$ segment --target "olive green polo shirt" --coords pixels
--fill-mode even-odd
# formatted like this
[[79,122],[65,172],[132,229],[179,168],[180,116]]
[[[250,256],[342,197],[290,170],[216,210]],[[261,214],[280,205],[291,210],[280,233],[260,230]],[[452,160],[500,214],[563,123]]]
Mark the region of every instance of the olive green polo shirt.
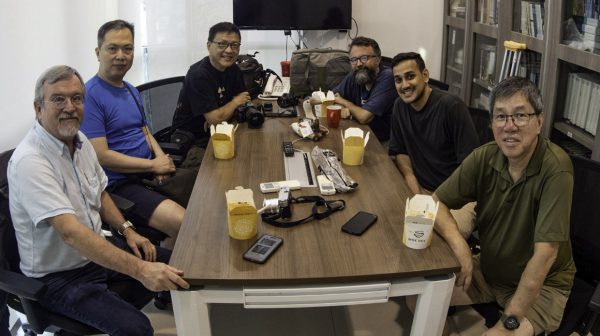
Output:
[[480,147],[471,153],[446,181],[436,190],[436,194],[442,202],[452,209],[458,209],[468,202],[477,201],[476,212],[476,223],[479,230],[481,246],[481,268],[486,279],[490,284],[510,287],[516,287],[528,261],[533,256],[534,242],[560,242],[558,256],[551,268],[544,284],[561,289],[570,290],[575,272],[575,266],[573,262],[569,235],[571,206],[573,185],[573,168],[569,157],[563,150],[543,137],[539,136],[537,146],[525,171],[517,182],[513,182],[508,172],[508,164],[506,158],[496,143],[489,143]]

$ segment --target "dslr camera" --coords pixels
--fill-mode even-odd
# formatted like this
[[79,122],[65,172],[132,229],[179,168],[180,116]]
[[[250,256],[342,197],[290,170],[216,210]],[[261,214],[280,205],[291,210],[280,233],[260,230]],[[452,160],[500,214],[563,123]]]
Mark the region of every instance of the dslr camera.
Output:
[[286,108],[293,107],[297,105],[298,105],[298,98],[293,95],[288,93],[284,93],[282,96],[278,97],[277,102],[278,106],[281,108]]
[[264,122],[265,117],[262,109],[257,108],[250,103],[238,106],[235,111],[236,115],[236,119],[238,123],[248,122],[249,128],[260,128]]
[[287,219],[291,218],[292,214],[292,199],[291,192],[289,187],[282,187],[279,191],[278,198],[268,199],[265,198],[263,204],[264,212],[262,213],[275,215],[279,214],[281,219]]

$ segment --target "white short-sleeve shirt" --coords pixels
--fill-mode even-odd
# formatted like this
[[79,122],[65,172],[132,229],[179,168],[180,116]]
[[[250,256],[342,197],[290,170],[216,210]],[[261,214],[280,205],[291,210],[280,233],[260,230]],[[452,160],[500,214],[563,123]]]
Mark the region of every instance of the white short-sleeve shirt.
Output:
[[97,159],[94,149],[83,133],[79,132],[76,138],[76,148],[72,158],[66,145],[47,132],[39,123],[35,124],[15,150],[9,162],[8,171],[10,209],[16,234],[21,261],[20,268],[25,275],[31,277],[41,277],[50,273],[75,269],[83,266],[90,261],[65,243],[56,230],[49,224],[48,219],[61,214],[74,214],[80,223],[88,227],[102,236],[100,215],[101,195],[107,184],[107,178]]

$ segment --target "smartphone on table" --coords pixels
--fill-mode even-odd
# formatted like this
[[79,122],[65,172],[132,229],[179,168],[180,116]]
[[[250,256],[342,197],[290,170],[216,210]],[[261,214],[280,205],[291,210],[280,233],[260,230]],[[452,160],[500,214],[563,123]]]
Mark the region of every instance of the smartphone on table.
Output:
[[362,211],[360,211],[344,224],[341,228],[342,231],[347,233],[359,236],[363,234],[371,225],[377,221],[377,215]]

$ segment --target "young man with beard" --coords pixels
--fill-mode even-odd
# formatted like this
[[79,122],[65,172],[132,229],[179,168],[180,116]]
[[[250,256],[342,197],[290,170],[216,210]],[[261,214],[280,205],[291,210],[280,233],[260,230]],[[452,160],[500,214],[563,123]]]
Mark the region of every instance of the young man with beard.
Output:
[[368,124],[380,141],[388,141],[390,134],[389,121],[394,101],[397,97],[395,92],[391,69],[383,66],[381,62],[381,51],[377,41],[363,36],[354,38],[349,46],[350,59],[352,70],[332,91],[336,94],[335,103],[344,107],[342,117],[355,119],[362,124]]
[[[483,335],[529,335],[547,334],[558,329],[574,279],[575,267],[572,257],[570,237],[570,211],[573,187],[573,167],[567,154],[559,147],[540,135],[544,119],[541,95],[536,85],[523,78],[511,77],[497,84],[491,92],[491,125],[495,141],[484,145],[473,151],[454,172],[434,193],[434,199],[440,200],[435,227],[454,252],[461,266],[450,305],[468,305],[476,303],[496,302],[504,309],[500,321]],[[477,224],[479,229],[481,253],[473,256],[465,240],[458,232],[456,223],[448,211],[477,200]]]
[[141,103],[141,96],[135,87],[123,79],[132,65],[134,56],[134,25],[122,20],[114,20],[106,23],[100,27],[97,37],[98,46],[95,50],[99,63],[98,73],[86,83],[87,95],[85,102],[86,117],[81,128],[94,147],[101,165],[103,166],[109,179],[109,191],[136,203],[133,220],[138,225],[148,225],[169,235],[165,242],[165,246],[173,246],[183,219],[185,208],[161,194],[147,188],[139,182],[141,178],[153,178],[158,184],[165,183],[176,169],[172,159],[164,153],[148,129]]
[[[478,137],[467,107],[460,99],[446,92],[432,89],[427,83],[429,74],[419,53],[400,53],[393,58],[392,67],[396,90],[400,98],[395,101],[391,121],[391,132],[389,146],[389,151],[412,192],[416,194],[429,194],[441,184],[479,144]],[[468,237],[473,229],[474,223],[474,203],[469,203],[462,209],[453,212],[463,236]]]
[[191,66],[186,75],[184,85],[180,93],[179,98],[172,125],[172,129],[182,129],[193,133],[196,139],[196,145],[191,150],[182,166],[193,165],[188,159],[190,156],[201,157],[201,153],[195,153],[206,146],[210,137],[209,126],[217,124],[231,119],[237,107],[251,101],[250,95],[246,90],[242,74],[236,63],[239,54],[241,42],[240,30],[234,24],[227,22],[220,22],[210,27],[207,44],[208,56]]
[[[140,311],[155,295],[154,291],[174,290],[179,287],[190,288],[182,278],[183,272],[167,265],[170,255],[169,251],[152,245],[147,239],[137,234],[123,217],[106,191],[107,177],[97,159],[94,149],[84,134],[78,131],[84,114],[85,87],[79,73],[73,68],[63,65],[50,68],[41,75],[36,84],[34,104],[36,122],[15,150],[8,164],[7,175],[10,189],[9,200],[11,214],[21,259],[20,267],[24,275],[37,279],[47,286],[39,302],[45,308],[96,328],[109,335],[154,335],[150,320]],[[103,222],[118,230],[121,236],[106,239],[101,228]]]

